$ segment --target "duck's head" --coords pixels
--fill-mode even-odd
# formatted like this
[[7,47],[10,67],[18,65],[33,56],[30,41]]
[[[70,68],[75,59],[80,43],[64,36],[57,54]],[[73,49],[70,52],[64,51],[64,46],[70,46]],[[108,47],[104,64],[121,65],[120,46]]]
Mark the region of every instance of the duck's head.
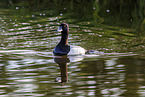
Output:
[[61,24],[57,31],[60,32],[68,32],[69,30],[69,28],[67,24],[65,23],[61,23]]

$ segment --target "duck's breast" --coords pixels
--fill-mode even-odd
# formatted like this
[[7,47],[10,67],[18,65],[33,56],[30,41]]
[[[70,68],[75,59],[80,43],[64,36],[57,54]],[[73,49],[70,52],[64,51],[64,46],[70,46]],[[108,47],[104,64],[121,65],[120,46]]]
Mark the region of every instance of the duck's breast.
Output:
[[69,51],[68,55],[85,55],[86,50],[83,48],[79,46],[70,46],[70,53]]

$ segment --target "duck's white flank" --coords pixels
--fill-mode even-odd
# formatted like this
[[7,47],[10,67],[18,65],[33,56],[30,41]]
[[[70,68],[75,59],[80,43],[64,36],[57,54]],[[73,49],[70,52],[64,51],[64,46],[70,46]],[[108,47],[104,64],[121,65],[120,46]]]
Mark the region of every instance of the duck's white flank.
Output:
[[70,52],[66,55],[85,55],[86,50],[83,48],[79,46],[70,46]]

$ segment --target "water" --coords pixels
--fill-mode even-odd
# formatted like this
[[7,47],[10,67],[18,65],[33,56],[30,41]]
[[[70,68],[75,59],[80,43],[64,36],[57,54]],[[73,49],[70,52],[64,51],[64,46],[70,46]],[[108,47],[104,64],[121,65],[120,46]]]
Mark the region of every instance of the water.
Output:
[[[145,97],[145,58],[144,54],[145,44],[145,34],[144,25],[145,15],[144,10],[145,6],[144,0],[139,0],[117,1],[105,0],[79,1],[81,0],[67,1],[55,0],[51,2],[40,0],[32,1],[10,0],[8,1],[0,1],[0,96],[3,97],[57,97],[65,96],[72,97]],[[72,56],[54,57],[52,52],[54,48],[60,40],[60,33],[56,31],[61,22],[67,22],[70,28],[69,37],[69,45],[77,45],[89,50],[94,50],[93,53],[82,56]]]

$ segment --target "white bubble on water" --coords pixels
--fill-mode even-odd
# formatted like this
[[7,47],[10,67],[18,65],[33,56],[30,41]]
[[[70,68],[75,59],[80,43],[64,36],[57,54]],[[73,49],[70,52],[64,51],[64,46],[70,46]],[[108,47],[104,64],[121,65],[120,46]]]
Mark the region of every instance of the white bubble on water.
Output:
[[19,7],[16,7],[16,9],[19,9]]
[[108,12],[110,12],[109,8],[107,11]]

